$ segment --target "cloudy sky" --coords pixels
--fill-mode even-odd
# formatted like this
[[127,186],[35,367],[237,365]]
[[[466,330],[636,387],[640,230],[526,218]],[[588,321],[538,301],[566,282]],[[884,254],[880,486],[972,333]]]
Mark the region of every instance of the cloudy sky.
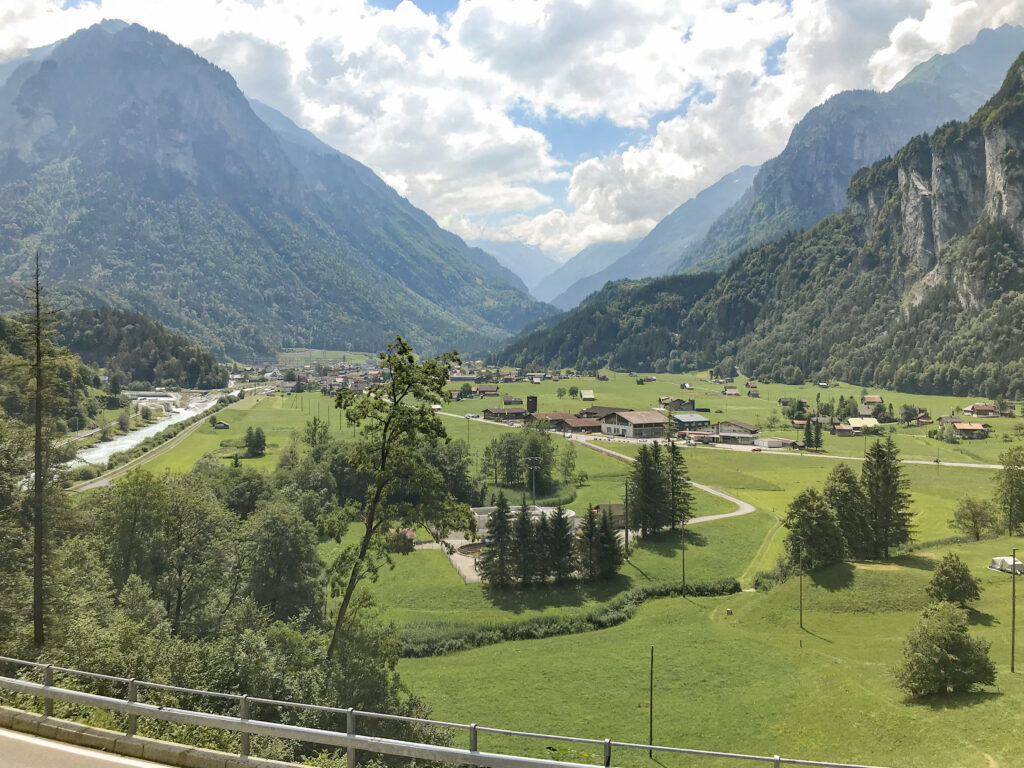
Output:
[[664,214],[741,164],[758,164],[781,151],[793,125],[809,109],[839,90],[868,87],[887,89],[917,63],[970,42],[981,28],[1024,22],[1023,0],[400,0],[0,0],[0,61],[62,38],[103,18],[123,18],[162,32],[230,71],[246,93],[277,108],[337,148],[367,164],[414,203],[463,237],[525,241],[564,259],[592,242],[642,237]]

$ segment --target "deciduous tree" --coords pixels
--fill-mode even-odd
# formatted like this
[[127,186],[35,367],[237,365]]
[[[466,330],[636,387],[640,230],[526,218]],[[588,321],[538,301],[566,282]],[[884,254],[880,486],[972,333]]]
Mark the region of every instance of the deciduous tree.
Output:
[[947,553],[936,566],[931,579],[926,589],[927,593],[932,600],[950,602],[966,608],[968,603],[979,599],[981,588],[979,581],[972,576],[966,564],[955,553]]
[[1019,534],[1024,524],[1024,447],[1012,447],[1000,454],[999,460],[1003,468],[998,471],[996,478],[996,499],[1002,513],[1005,531],[1010,535]]
[[967,612],[948,602],[937,602],[925,608],[917,624],[905,640],[902,660],[894,670],[897,685],[913,697],[947,694],[950,690],[956,693],[967,692],[981,685],[993,685],[995,681],[995,667],[988,655],[990,644],[984,640],[973,638],[968,634]]
[[789,505],[783,524],[788,530],[784,543],[789,562],[812,571],[824,566],[841,561],[846,554],[846,544],[836,515],[819,492],[811,487],[800,492]]
[[977,541],[987,532],[995,529],[998,525],[998,518],[991,502],[987,500],[974,497],[963,497],[958,503],[954,511],[953,517],[949,522],[950,526],[959,531],[972,537]]

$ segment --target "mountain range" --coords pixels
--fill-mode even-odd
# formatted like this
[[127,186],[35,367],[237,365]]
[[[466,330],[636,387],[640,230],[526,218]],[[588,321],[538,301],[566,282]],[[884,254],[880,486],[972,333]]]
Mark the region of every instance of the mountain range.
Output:
[[792,233],[739,256],[723,274],[704,273],[609,284],[578,308],[509,343],[495,360],[518,365],[556,365],[588,369],[602,365],[672,371],[733,365],[750,377],[783,382],[836,379],[906,391],[1020,397],[1024,395],[1024,190],[1024,54],[1012,64],[999,90],[967,121],[946,123],[927,136],[915,136],[892,156],[857,171],[848,187],[846,208],[802,232]]
[[210,347],[214,352],[242,359],[288,346],[377,350],[399,331],[422,350],[482,348],[555,310],[530,298],[522,282],[483,250],[471,248],[391,189],[368,168],[323,143],[269,107],[248,101],[229,74],[164,36],[125,22],[105,21],[6,68],[0,91],[0,269],[15,282],[25,280],[33,253],[41,252],[46,284],[78,304],[140,311]]
[[997,89],[1007,68],[1024,46],[1024,27],[1006,26],[981,31],[976,40],[951,54],[937,55],[916,67],[887,92],[860,90],[840,92],[809,112],[794,128],[784,151],[758,168],[740,168],[670,213],[636,248],[611,265],[584,278],[550,301],[562,309],[570,309],[609,280],[642,278],[671,273],[709,269],[721,271],[740,254],[790,232],[800,231],[843,209],[848,182],[859,168],[892,154],[915,135],[931,131],[946,121],[966,119]]

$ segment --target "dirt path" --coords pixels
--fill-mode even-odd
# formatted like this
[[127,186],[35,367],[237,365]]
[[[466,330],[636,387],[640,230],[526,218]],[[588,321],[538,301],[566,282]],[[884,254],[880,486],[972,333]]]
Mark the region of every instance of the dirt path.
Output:
[[[744,515],[754,512],[756,508],[750,504],[726,493],[722,490],[691,481],[693,487],[726,500],[736,505],[737,509],[732,512],[692,518],[688,521],[688,525]],[[611,450],[603,446],[596,445],[589,441],[578,441],[584,446],[599,453],[601,453],[627,464],[632,464],[634,459]]]

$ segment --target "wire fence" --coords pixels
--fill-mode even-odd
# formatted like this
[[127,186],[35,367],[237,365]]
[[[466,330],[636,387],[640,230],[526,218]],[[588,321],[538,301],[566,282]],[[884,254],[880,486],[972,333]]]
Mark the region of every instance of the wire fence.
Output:
[[[768,763],[775,767],[787,765],[827,768],[884,768],[879,766],[794,759],[786,757],[723,752],[512,730],[430,719],[201,690],[96,673],[0,656],[0,663],[19,670],[17,677],[0,676],[0,690],[43,700],[43,715],[52,718],[56,701],[122,714],[125,734],[135,736],[139,717],[238,734],[238,752],[243,759],[250,756],[250,736],[255,735],[345,749],[348,768],[356,768],[358,752],[365,752],[483,768],[541,768],[559,766],[594,768],[591,764],[479,750],[479,734],[575,744],[587,751],[568,750],[572,756],[599,756],[604,767],[613,766],[613,756],[642,752],[723,760]],[[468,748],[361,735],[359,725],[369,720],[386,721],[464,731]],[[344,730],[327,730],[254,718],[254,708],[315,712],[344,718]],[[83,692],[54,684],[59,679],[63,686],[77,678],[94,681],[104,693]],[[226,702],[237,711],[236,716],[210,712],[197,705],[215,701]],[[162,698],[158,694],[176,694],[187,698],[194,710],[152,701]]]

